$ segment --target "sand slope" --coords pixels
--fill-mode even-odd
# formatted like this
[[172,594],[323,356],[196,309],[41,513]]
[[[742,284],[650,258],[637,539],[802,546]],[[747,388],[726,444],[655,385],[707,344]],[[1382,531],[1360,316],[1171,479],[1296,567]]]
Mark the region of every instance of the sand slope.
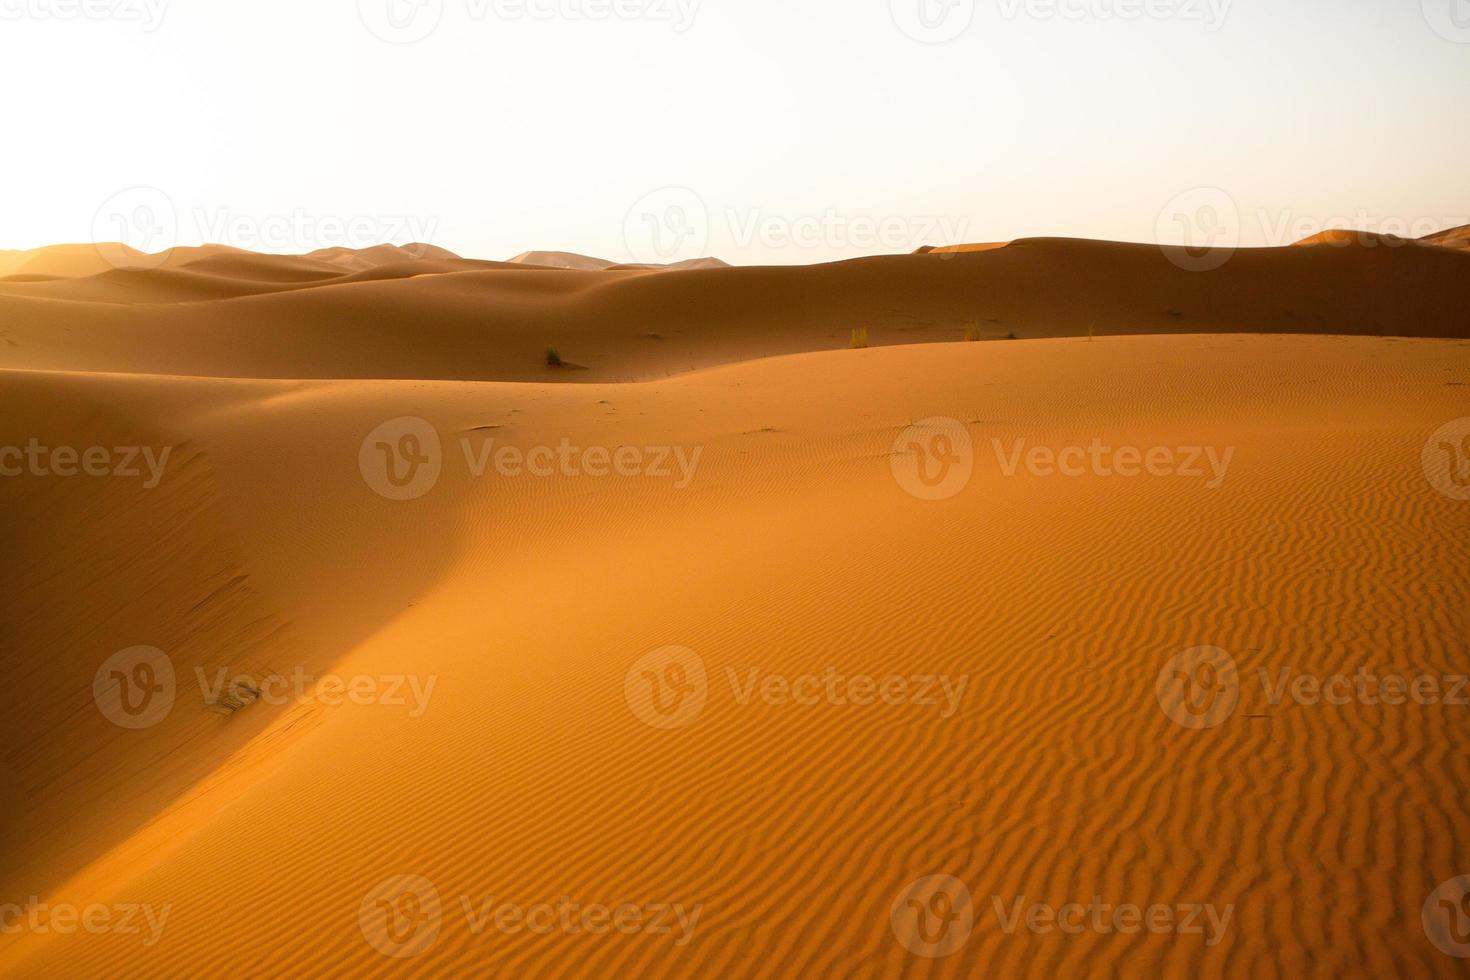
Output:
[[1470,250],[1470,225],[1466,225],[1423,237],[1420,241],[1440,246],[1462,250]]
[[[0,620],[22,626],[4,663],[6,795],[30,801],[0,870],[0,894],[172,908],[158,944],[116,934],[0,935],[0,974],[25,977],[250,975],[807,976],[1429,975],[1451,967],[1419,928],[1419,907],[1436,883],[1468,869],[1466,708],[1270,704],[1253,678],[1221,726],[1196,732],[1170,722],[1153,693],[1159,670],[1188,646],[1218,645],[1253,672],[1466,672],[1466,505],[1433,492],[1420,470],[1420,447],[1439,424],[1465,414],[1466,341],[1183,334],[802,353],[634,384],[267,381],[7,372],[5,440],[178,442],[184,463],[153,492],[102,480],[0,481],[11,529],[44,528],[0,590]],[[182,697],[166,724],[139,734],[98,724],[87,694],[97,662],[131,642],[165,646],[183,667],[223,662],[437,678],[423,716],[385,705],[254,705],[225,719]],[[347,289],[365,297],[339,329],[363,329],[375,298],[416,291],[429,324],[451,288],[583,311],[596,291],[608,327],[641,303],[719,287],[711,276],[488,272],[234,299],[217,305],[278,311]],[[1004,933],[990,901],[1087,901],[1096,894],[1111,902],[1208,902],[1235,907],[1224,941],[1207,948],[1198,936]],[[688,487],[655,477],[471,477],[460,438],[518,445],[669,445],[703,449]],[[990,442],[1234,447],[1229,479],[1005,476]],[[461,910],[495,902],[680,903],[702,909],[690,943],[669,935],[475,933]],[[820,674],[831,667],[846,675],[945,674],[968,682],[951,716],[927,705],[775,704],[739,697],[748,676]],[[357,467],[358,445],[385,418],[426,417],[447,447],[440,483],[420,501],[392,502],[369,491]],[[924,502],[901,490],[889,466],[895,438],[913,421],[938,414],[961,420],[977,447],[973,480],[950,501]],[[914,879],[944,872],[966,881],[977,903],[970,940],[944,960],[913,956],[894,938],[888,910]],[[663,731],[641,722],[625,697],[625,676],[644,653],[671,643],[694,649],[708,670],[707,704],[690,726]],[[436,940],[413,959],[386,958],[359,931],[359,906],[394,874],[424,875],[444,901]],[[1420,274],[1340,250],[1304,250],[1292,262],[1328,296],[1339,261],[1391,277]],[[758,270],[780,299],[843,277],[855,263],[790,278]],[[1020,247],[1058,256],[1085,245],[1040,242]],[[1116,249],[1117,275],[1147,258]]]
[[[1470,337],[1470,308],[1462,301],[1470,255],[1447,248],[1295,248],[1240,250],[1212,271],[1197,271],[1192,254],[1148,246],[1031,238],[989,251],[888,256],[806,267],[582,271],[428,258],[315,281],[283,282],[258,270],[281,257],[221,257],[208,267],[237,262],[231,282],[119,272],[70,281],[0,283],[0,368],[268,378],[395,378],[602,382],[647,380],[705,367],[784,354],[849,347],[853,329],[865,328],[872,346],[958,340],[974,330],[983,338],[1255,331],[1445,337]],[[555,370],[546,365],[545,350],[553,346],[579,370]],[[118,276],[138,278],[137,300],[130,303]]]
[[710,257],[698,258],[663,264],[627,264],[571,252],[542,250],[522,252],[508,261],[515,264],[585,271],[627,270],[670,271],[693,269],[728,268],[728,264],[718,259]]

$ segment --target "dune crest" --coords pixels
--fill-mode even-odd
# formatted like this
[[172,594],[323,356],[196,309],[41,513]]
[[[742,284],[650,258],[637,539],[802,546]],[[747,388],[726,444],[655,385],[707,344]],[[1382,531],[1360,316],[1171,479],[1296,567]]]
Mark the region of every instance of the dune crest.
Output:
[[[810,266],[579,270],[454,258],[409,258],[350,273],[334,256],[299,257],[229,253],[198,255],[177,269],[117,270],[78,279],[0,283],[0,368],[256,378],[404,378],[584,383],[638,381],[773,355],[848,347],[854,329],[865,329],[871,345],[1125,334],[1234,332],[1470,337],[1470,309],[1462,300],[1470,253],[1447,248],[1317,247],[1236,250],[1210,271],[1193,271],[1188,256],[1152,246],[1034,237],[991,250],[883,256]],[[556,371],[545,364],[549,346],[586,371]]]

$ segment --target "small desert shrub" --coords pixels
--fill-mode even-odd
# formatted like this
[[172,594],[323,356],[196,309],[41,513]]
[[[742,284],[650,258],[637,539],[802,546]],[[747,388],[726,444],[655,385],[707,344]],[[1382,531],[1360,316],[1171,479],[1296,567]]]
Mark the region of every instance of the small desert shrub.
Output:
[[548,346],[545,353],[546,365],[553,367],[559,367],[564,365],[558,350],[555,346]]
[[1010,340],[1015,340],[1019,339],[1014,332],[1011,332],[1006,335],[1005,339]]
[[964,335],[965,342],[978,342],[981,338],[981,333],[979,324],[978,323],[966,327]]
[[868,348],[868,332],[864,326],[859,328],[854,328],[851,332],[851,343],[850,345],[852,349]]

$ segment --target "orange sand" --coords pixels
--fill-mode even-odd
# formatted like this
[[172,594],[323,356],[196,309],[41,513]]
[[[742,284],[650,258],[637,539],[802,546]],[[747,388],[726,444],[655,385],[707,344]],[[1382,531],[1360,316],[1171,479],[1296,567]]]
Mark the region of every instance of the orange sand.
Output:
[[[556,272],[429,255],[270,257],[220,252],[150,271],[0,284],[0,445],[173,447],[161,482],[36,475],[0,479],[11,559],[1,567],[5,834],[0,901],[168,908],[158,939],[112,931],[0,933],[0,975],[22,977],[250,975],[759,976],[1310,976],[1447,974],[1456,965],[1425,938],[1420,907],[1438,883],[1469,870],[1470,707],[1272,703],[1257,674],[1467,674],[1470,504],[1434,491],[1419,460],[1429,434],[1468,411],[1470,327],[1462,295],[1469,258],[1444,248],[1243,251],[1217,273],[1185,273],[1137,246],[1038,240],[980,253],[890,257],[801,269]],[[1207,903],[1233,911],[1223,936],[1004,931],[994,904],[1090,902]],[[410,678],[433,687],[423,705],[254,702],[230,714],[206,709],[193,670]],[[1020,438],[1030,446],[1207,447],[1230,456],[1224,477],[1006,474],[1003,455]],[[466,459],[494,446],[670,447],[698,460],[685,486],[677,475],[473,475]],[[178,699],[163,722],[136,732],[109,723],[93,700],[93,675],[106,657],[139,644],[165,650],[179,676]],[[424,497],[396,502],[373,492],[358,461],[365,435],[403,415],[425,419],[443,439],[442,474]],[[1242,675],[1237,709],[1217,726],[1196,731],[1172,722],[1154,688],[1170,658],[1201,644],[1228,650]],[[474,931],[482,908],[562,901],[680,907],[668,933]],[[913,422],[954,418],[974,444],[973,477],[949,500],[919,500],[895,477],[894,444]],[[974,900],[973,932],[942,959],[907,950],[889,914],[913,881],[935,873],[963,880]],[[360,917],[390,875],[422,875],[442,900],[432,942],[409,958],[384,955]],[[830,675],[964,680],[953,703],[801,703],[751,690]],[[681,728],[646,724],[639,659],[672,644],[692,651],[707,672],[703,708]],[[1016,342],[950,343],[971,319]],[[871,323],[872,350],[840,350],[860,323]],[[585,369],[545,367],[546,344]]]

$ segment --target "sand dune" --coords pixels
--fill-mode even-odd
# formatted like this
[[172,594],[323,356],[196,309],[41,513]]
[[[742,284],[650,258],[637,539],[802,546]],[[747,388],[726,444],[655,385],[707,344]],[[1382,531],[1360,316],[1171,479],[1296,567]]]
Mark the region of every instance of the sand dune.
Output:
[[364,271],[387,265],[420,260],[453,261],[460,258],[446,249],[426,244],[400,246],[385,244],[359,249],[340,247],[326,248],[301,255],[262,254],[227,245],[178,246],[158,253],[145,253],[119,242],[52,246],[28,251],[0,251],[0,278],[19,276],[44,276],[62,278],[83,278],[116,271],[187,269],[191,271],[265,281],[295,282]]
[[1330,229],[1310,236],[1294,243],[1298,247],[1326,246],[1341,247],[1398,247],[1417,243],[1417,241],[1403,238],[1398,236],[1362,230],[1346,229]]
[[[165,918],[156,932],[0,930],[0,976],[392,975],[965,976],[1410,976],[1446,970],[1420,923],[1426,894],[1468,867],[1464,707],[1283,702],[1260,677],[1463,673],[1470,617],[1463,503],[1429,485],[1422,456],[1437,428],[1467,414],[1470,256],[1450,246],[1241,249],[1211,272],[1160,248],[1059,239],[801,267],[585,270],[474,260],[418,245],[271,257],[210,246],[100,271],[77,246],[29,255],[0,287],[0,466],[23,465],[6,448],[133,449],[137,475],[99,478],[32,469],[0,477],[0,512],[13,560],[0,565],[0,791],[11,819],[0,859],[0,927],[10,895],[62,908],[144,908]],[[1089,902],[1212,903],[1233,916],[1217,940],[1142,932],[1007,932],[996,904]],[[1203,645],[1227,651],[1239,673],[1238,707],[1204,730],[1177,724],[1157,686],[1178,655]],[[667,932],[502,931],[481,913],[561,902],[678,910]],[[895,918],[929,875],[953,875],[974,899],[972,930],[936,959]],[[1196,473],[1046,472],[1011,453],[1097,444],[1195,459]],[[494,451],[565,447],[634,454],[632,472],[497,470]],[[951,497],[923,499],[938,483],[901,468],[939,416],[971,473]],[[407,876],[440,903],[399,940],[386,930]],[[395,499],[396,453],[433,479],[412,499]],[[128,728],[150,705],[165,664],[175,687],[160,716]],[[271,699],[233,678],[312,678]],[[362,704],[316,688],[324,674],[368,686]],[[681,659],[674,716],[661,710],[668,655]],[[873,347],[847,350],[859,325]],[[424,420],[403,442],[400,418]]]
[[1426,236],[1419,241],[1450,248],[1465,250],[1470,250],[1470,224]]
[[[295,379],[337,377],[590,382],[646,380],[724,363],[848,346],[853,328],[864,327],[873,346],[957,340],[973,332],[986,339],[1194,332],[1318,333],[1456,337],[1470,335],[1470,315],[1462,296],[1470,255],[1444,248],[1296,248],[1239,250],[1213,272],[1192,271],[1189,254],[1148,246],[1031,238],[986,252],[888,256],[806,267],[696,269],[651,276],[637,270],[565,271],[551,275],[535,265],[422,259],[329,279],[259,286],[259,279],[221,277],[239,286],[217,287],[189,279],[146,278],[138,303],[114,302],[117,270],[97,281],[0,283],[0,368]],[[545,350],[550,346],[585,370],[569,372],[546,367]]]
[[113,254],[142,261],[146,254],[125,245],[116,243],[111,245],[77,244],[50,246],[41,249],[14,251],[0,251],[0,276],[21,275],[38,275],[62,277],[78,277],[94,275],[116,268],[115,264],[107,258],[102,248],[117,250]]
[[358,249],[339,247],[327,248],[308,253],[305,258],[330,262],[355,273],[386,265],[422,260],[452,261],[461,258],[447,249],[424,243],[414,243],[403,246],[387,244]]
[[509,260],[511,263],[581,271],[634,270],[659,271],[674,271],[694,269],[729,268],[728,264],[716,258],[710,257],[698,258],[663,264],[651,263],[617,263],[613,261],[575,253],[559,251],[526,251]]
[[538,251],[534,250],[521,253],[509,260],[511,263],[586,271],[602,271],[613,265],[612,261],[576,253],[560,251]]
[[997,243],[974,243],[943,246],[922,246],[916,250],[915,254],[955,254],[990,251],[996,249],[1006,247],[1009,243],[999,242]]
[[1353,229],[1331,229],[1313,235],[1296,242],[1296,246],[1375,247],[1396,248],[1404,246],[1430,246],[1460,250],[1470,249],[1470,226],[1446,230],[1416,239],[1407,239],[1397,235]]
[[[466,975],[1125,975],[1257,976],[1428,975],[1445,967],[1419,926],[1423,896],[1470,861],[1460,837],[1470,779],[1464,709],[1272,704],[1252,679],[1230,719],[1205,732],[1174,725],[1153,695],[1156,675],[1180,650],[1206,643],[1230,650],[1243,672],[1461,671],[1468,603],[1461,504],[1432,491],[1418,467],[1425,434],[1464,411],[1467,341],[1186,335],[909,346],[786,356],[631,384],[226,380],[7,372],[4,441],[178,444],[179,468],[150,492],[114,481],[0,481],[11,531],[41,527],[0,596],[5,621],[23,625],[5,662],[6,790],[31,799],[0,877],[3,894],[43,894],[51,903],[170,906],[158,943],[112,934],[0,936],[0,972],[21,977],[185,976],[224,962],[237,974]],[[428,708],[253,704],[227,717],[206,710],[190,674],[222,667],[436,678]],[[991,897],[1055,903],[1108,900],[1232,904],[1224,941],[1142,934],[1006,934]],[[1235,448],[1227,480],[1006,475],[990,441]],[[458,444],[700,446],[695,479],[471,476]],[[700,906],[693,937],[475,932],[460,903],[557,903]],[[137,733],[102,724],[88,698],[103,656],[140,642],[166,649],[177,664],[181,695],[165,724]],[[445,440],[444,474],[429,496],[400,504],[371,492],[357,466],[358,443],[381,421],[403,414],[428,418]],[[924,674],[968,679],[955,705],[795,703],[739,695],[748,678],[820,676],[832,669],[846,677]],[[961,420],[977,448],[972,483],[946,502],[918,501],[895,482],[889,455],[905,425],[934,414]],[[937,872],[963,879],[976,899],[975,930],[943,960],[912,956],[893,936],[888,907],[912,880]],[[645,653],[672,643],[694,650],[708,671],[707,703],[691,725],[664,731],[641,722],[624,677]],[[411,959],[385,958],[358,924],[381,880],[421,874],[443,900],[434,942]]]

